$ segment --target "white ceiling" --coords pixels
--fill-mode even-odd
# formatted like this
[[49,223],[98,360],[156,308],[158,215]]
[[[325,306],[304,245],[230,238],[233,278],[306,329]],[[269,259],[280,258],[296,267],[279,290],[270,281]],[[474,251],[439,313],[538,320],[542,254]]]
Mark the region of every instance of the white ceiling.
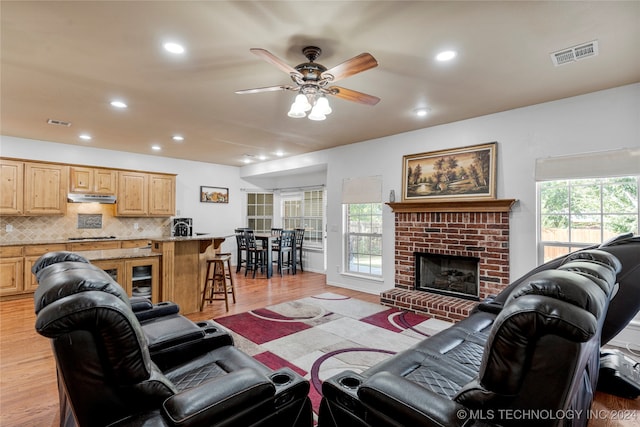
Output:
[[[277,149],[289,156],[371,139],[554,100],[640,81],[640,2],[534,1],[489,2],[373,1],[287,1],[265,2],[237,1],[1,1],[1,133],[5,135],[239,166],[246,157],[258,162],[260,155],[272,160]],[[293,83],[287,74],[249,52],[249,48],[262,47],[293,66],[306,61],[300,50],[307,45],[317,45],[324,51],[317,61],[329,68],[365,51],[376,57],[380,66],[340,81],[338,85],[382,98],[374,107],[330,97],[333,113],[323,122],[289,118],[286,113],[296,93],[285,91],[239,95],[234,90]],[[553,66],[549,53],[598,39],[600,55],[558,67]],[[181,41],[188,51],[180,57],[171,56],[162,49],[163,41]],[[442,49],[455,49],[459,55],[448,64],[436,63],[432,57]],[[130,105],[126,111],[115,110],[108,102],[117,96]],[[412,110],[426,105],[432,110],[427,118],[417,118]],[[71,122],[71,127],[60,127],[47,124],[47,118]],[[172,142],[171,135],[178,133],[186,137],[182,143]],[[77,137],[84,131],[94,137],[87,143]],[[159,144],[163,151],[151,152],[151,144]]]

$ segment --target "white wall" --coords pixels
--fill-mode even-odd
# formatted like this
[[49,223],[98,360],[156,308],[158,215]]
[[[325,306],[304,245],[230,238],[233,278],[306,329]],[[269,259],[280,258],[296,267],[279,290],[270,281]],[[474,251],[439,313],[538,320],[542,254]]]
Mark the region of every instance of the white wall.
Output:
[[327,164],[326,186],[328,199],[327,283],[374,293],[394,287],[394,218],[390,208],[385,207],[383,238],[384,264],[384,281],[378,282],[342,275],[336,271],[336,266],[341,264],[342,248],[342,230],[341,191],[343,179],[364,176],[381,175],[383,179],[383,194],[388,198],[389,190],[394,189],[398,199],[401,192],[402,159],[403,155],[498,141],[497,182],[497,197],[519,199],[511,213],[510,250],[512,279],[519,277],[537,265],[536,252],[536,188],[534,178],[534,167],[536,158],[602,151],[620,148],[640,147],[640,83],[622,87],[420,130],[261,164],[244,166],[239,174],[242,178],[251,180],[280,169],[287,170],[299,165],[309,166]]

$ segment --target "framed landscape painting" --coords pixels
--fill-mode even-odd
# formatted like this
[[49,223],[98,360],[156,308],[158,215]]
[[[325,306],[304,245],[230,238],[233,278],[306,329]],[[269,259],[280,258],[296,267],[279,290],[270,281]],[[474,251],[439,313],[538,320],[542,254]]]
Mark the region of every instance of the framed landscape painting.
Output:
[[229,203],[229,189],[220,187],[200,186],[200,202],[213,203]]
[[478,145],[403,156],[402,202],[421,201],[459,201],[483,199],[487,198],[496,199],[496,142]]

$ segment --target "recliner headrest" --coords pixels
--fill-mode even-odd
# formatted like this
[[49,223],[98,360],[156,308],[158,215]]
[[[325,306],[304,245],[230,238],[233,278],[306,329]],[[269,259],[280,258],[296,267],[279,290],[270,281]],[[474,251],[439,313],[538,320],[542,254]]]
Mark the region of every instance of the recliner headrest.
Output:
[[551,297],[557,300],[563,301],[588,311],[597,318],[604,314],[607,304],[609,296],[609,292],[605,293],[599,285],[589,277],[569,271],[555,270],[545,270],[532,275],[528,280],[522,283],[513,290],[505,303],[505,307],[517,299],[527,295],[539,295]]
[[[100,291],[114,295],[131,307],[128,297],[122,287],[117,283],[104,271],[90,264],[86,264],[81,262],[67,262],[59,265],[51,265],[41,272],[38,287],[34,295],[35,310],[36,314],[45,307],[55,301],[70,295],[88,291]],[[50,271],[44,271],[50,269]]]
[[87,259],[75,253],[66,251],[58,251],[54,252],[50,252],[43,255],[34,263],[31,270],[33,274],[37,276],[38,273],[43,269],[53,264],[68,261],[88,263],[90,262]]
[[601,250],[595,249],[589,249],[587,250],[577,251],[572,253],[567,256],[563,262],[565,264],[575,260],[586,260],[606,265],[613,268],[614,272],[616,273],[620,272],[622,265],[620,261],[613,255],[607,252]]

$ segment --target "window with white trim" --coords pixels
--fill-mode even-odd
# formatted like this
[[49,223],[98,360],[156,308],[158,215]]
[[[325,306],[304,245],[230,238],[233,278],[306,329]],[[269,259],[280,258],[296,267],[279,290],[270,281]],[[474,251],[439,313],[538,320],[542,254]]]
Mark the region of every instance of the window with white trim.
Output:
[[595,178],[546,181],[538,184],[540,234],[540,259],[544,262],[569,253],[575,250],[603,242],[620,234],[628,232],[638,233],[639,212],[639,176],[629,176],[627,177]]
[[270,232],[273,222],[273,202],[274,198],[272,193],[247,193],[247,226],[257,232]]
[[307,191],[287,193],[281,193],[282,211],[282,228],[289,229],[303,228],[305,230],[303,246],[306,248],[322,249],[324,241],[325,193],[325,189],[312,189]]
[[382,228],[383,224],[382,183],[382,176],[361,177],[347,178],[343,180],[342,191],[342,197],[344,220],[343,269],[344,273],[375,277],[376,278],[382,277]]
[[382,203],[352,203],[343,205],[345,214],[345,254],[346,258],[344,264],[346,273],[350,273],[382,277]]

